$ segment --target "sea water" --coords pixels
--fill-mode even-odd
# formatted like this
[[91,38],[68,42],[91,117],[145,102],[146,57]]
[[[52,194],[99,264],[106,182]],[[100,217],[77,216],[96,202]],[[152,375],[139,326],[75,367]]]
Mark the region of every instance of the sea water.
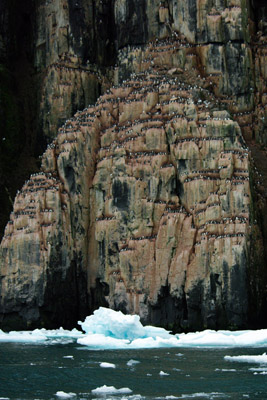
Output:
[[[48,344],[38,343],[34,344],[0,343],[0,398],[19,399],[58,399],[62,398],[85,399],[172,399],[176,398],[185,399],[267,399],[267,365],[256,362],[241,362],[234,359],[230,361],[224,356],[254,355],[262,355],[263,348],[180,348],[178,352],[176,348],[128,350],[90,350],[75,343],[64,344],[55,342]],[[111,388],[118,390],[125,388],[130,390],[110,394],[105,388]]]
[[[152,327],[143,328],[136,317],[132,319],[119,314],[113,314],[112,310],[101,309],[81,325],[86,332],[57,330],[53,331],[40,330],[29,332],[0,333],[0,399],[52,399],[56,400],[73,399],[115,399],[120,400],[167,399],[267,399],[267,330],[234,332],[224,331],[206,331],[174,336],[163,330]],[[101,337],[105,338],[101,344]]]

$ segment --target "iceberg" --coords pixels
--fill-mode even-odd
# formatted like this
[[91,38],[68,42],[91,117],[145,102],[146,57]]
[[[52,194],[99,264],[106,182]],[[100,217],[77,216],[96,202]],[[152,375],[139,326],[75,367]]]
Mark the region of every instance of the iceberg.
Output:
[[232,331],[220,330],[222,331],[207,330],[199,332],[173,335],[165,329],[151,326],[143,326],[140,321],[140,317],[136,315],[124,315],[124,313],[101,307],[90,316],[86,318],[84,322],[78,322],[86,334],[82,338],[78,338],[77,342],[90,348],[105,349],[127,349],[150,348],[173,347],[233,347],[256,346],[263,346],[267,344],[267,329],[255,331]]
[[[101,307],[83,321],[78,322],[84,332],[74,329],[70,331],[62,328],[53,330],[39,329],[32,331],[15,331],[7,333],[0,330],[0,342],[46,343],[50,344],[59,343],[68,343],[72,341],[94,350],[103,349],[138,349],[142,348],[183,347],[261,347],[267,345],[267,329],[257,330],[229,331],[223,330],[219,331],[209,330],[191,333],[174,335],[162,328],[150,326],[143,326],[138,315],[125,315],[121,312]],[[180,352],[176,355],[182,355]]]
[[106,349],[127,349],[167,347],[172,347],[178,345],[178,338],[166,331],[165,329],[151,326],[142,326],[139,315],[125,315],[119,311],[117,312],[111,309],[101,307],[93,313],[93,315],[86,317],[84,322],[79,321],[78,323],[85,332],[85,336],[76,340],[80,344],[85,345],[91,348]]
[[140,317],[137,315],[126,315],[119,311],[115,311],[111,309],[100,307],[98,310],[94,311],[93,315],[86,317],[85,322],[77,322],[87,334],[98,334],[122,340],[132,341],[136,339],[141,339],[158,336],[164,339],[169,339],[172,335],[163,328],[161,328],[150,326],[143,326],[140,321]]

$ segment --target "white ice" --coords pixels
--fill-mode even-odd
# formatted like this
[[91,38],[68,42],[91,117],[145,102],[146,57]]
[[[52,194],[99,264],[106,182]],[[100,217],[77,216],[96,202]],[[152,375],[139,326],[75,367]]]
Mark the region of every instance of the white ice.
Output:
[[57,393],[56,391],[56,396],[61,398],[68,399],[66,398],[71,398],[77,395],[75,394],[77,393],[73,393],[71,392],[67,393],[63,391],[58,391]]
[[100,348],[126,349],[170,347],[231,347],[244,346],[267,345],[267,329],[255,331],[217,331],[207,330],[200,332],[173,335],[162,328],[158,328],[150,326],[143,326],[138,315],[125,315],[120,312],[105,308],[99,308],[94,314],[86,318],[84,322],[78,322],[86,333],[84,337],[78,339],[78,343],[93,348]]
[[[151,326],[143,326],[140,321],[140,317],[136,315],[124,315],[123,313],[101,307],[90,316],[86,318],[84,322],[79,322],[82,328],[85,333],[81,332],[76,329],[69,331],[62,328],[53,330],[37,329],[33,331],[25,331],[4,333],[0,329],[0,342],[33,342],[64,343],[68,340],[75,341],[92,349],[137,349],[141,348],[184,347],[244,347],[267,346],[267,329],[251,331],[221,331],[207,330],[199,332],[173,335],[164,329]],[[177,353],[178,357],[183,354]]]
[[8,333],[6,333],[1,330],[0,331],[0,341],[3,342],[42,342],[47,340],[47,338],[40,330],[28,331],[12,331]]
[[41,329],[36,329],[32,331],[11,331],[8,333],[3,332],[0,328],[0,342],[21,342],[25,343],[30,342],[44,342],[48,340],[55,339],[60,339],[60,340],[68,338],[75,340],[83,336],[82,332],[75,329],[69,331],[62,328],[51,330],[47,330],[43,328]]
[[127,366],[132,366],[140,363],[140,361],[132,359],[131,359],[127,362]]
[[105,362],[101,362],[100,365],[100,367],[105,368],[116,368],[116,365],[112,363]]
[[245,362],[250,363],[254,363],[267,364],[267,357],[266,353],[261,354],[263,355],[248,355],[230,356],[227,355],[223,358],[227,361]]
[[168,376],[169,374],[163,371],[160,371],[159,374],[161,376]]
[[215,399],[229,397],[223,393],[215,392],[210,393],[206,393],[202,392],[203,393],[184,394],[181,395],[183,396],[179,397],[179,399],[196,398],[202,397],[206,398]]
[[127,394],[132,393],[132,390],[128,388],[124,387],[124,388],[117,389],[113,386],[108,386],[104,385],[102,386],[92,390],[91,392],[94,394]]
[[216,371],[227,372],[235,372],[238,370],[234,369],[220,369],[216,368],[215,371],[218,372]]
[[121,311],[117,312],[113,310],[101,307],[93,313],[94,314],[86,318],[84,322],[78,322],[86,333],[85,337],[78,339],[78,343],[91,347],[96,346],[99,348],[148,348],[161,347],[173,345],[177,342],[177,338],[164,329],[151,326],[142,326],[139,315],[124,315]]
[[249,368],[250,371],[265,372],[267,372],[267,368],[265,367],[258,367],[256,368]]
[[[176,399],[178,400],[183,399],[183,400],[187,399],[198,398],[207,398],[212,400],[213,399],[219,399],[228,398],[228,396],[223,393],[214,392],[210,393],[206,393],[202,392],[203,393],[184,394],[178,397],[171,395],[165,397],[166,400]],[[156,399],[162,399],[160,397]]]
[[239,331],[229,331],[223,330],[219,331],[207,330],[199,332],[183,334],[176,335],[179,339],[180,345],[184,347],[199,347],[197,346],[206,347],[239,347],[256,346],[260,346],[267,345],[267,329],[251,331],[253,330]]

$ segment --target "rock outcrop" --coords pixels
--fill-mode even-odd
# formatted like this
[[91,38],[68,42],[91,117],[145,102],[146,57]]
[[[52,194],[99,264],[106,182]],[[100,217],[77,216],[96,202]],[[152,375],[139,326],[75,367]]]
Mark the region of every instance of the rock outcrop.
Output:
[[[251,326],[265,326],[262,316],[266,310],[266,267],[264,259],[264,229],[259,223],[266,207],[266,191],[258,181],[247,145],[256,139],[258,143],[266,144],[266,80],[264,31],[252,40],[255,25],[249,3],[231,0],[212,2],[163,2],[115,1],[112,7],[102,1],[96,6],[102,23],[112,11],[113,21],[103,32],[102,44],[98,49],[93,46],[94,62],[103,59],[107,33],[118,52],[118,66],[113,70],[103,61],[107,68],[104,74],[83,58],[84,42],[78,47],[78,37],[93,38],[94,29],[87,32],[77,30],[74,15],[90,25],[90,10],[83,14],[83,6],[70,14],[57,14],[74,6],[71,1],[48,2],[38,17],[43,18],[49,7],[51,22],[45,29],[51,29],[49,61],[44,81],[40,108],[46,137],[53,137],[58,124],[80,105],[90,102],[114,82],[118,83],[100,96],[96,104],[78,112],[62,126],[42,157],[42,172],[32,175],[17,195],[0,249],[1,297],[0,304],[1,326],[5,329],[40,326],[73,326],[75,322],[101,305],[140,315],[143,322],[161,325],[177,331],[210,328],[241,328]],[[39,47],[38,59],[43,60],[48,43],[44,38]],[[66,25],[71,15],[74,19],[71,26]],[[141,20],[140,30],[135,29]]]

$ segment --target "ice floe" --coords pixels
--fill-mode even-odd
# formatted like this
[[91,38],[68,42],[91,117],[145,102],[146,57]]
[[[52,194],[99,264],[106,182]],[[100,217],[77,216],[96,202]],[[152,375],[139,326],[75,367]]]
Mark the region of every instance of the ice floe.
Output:
[[129,366],[133,366],[140,363],[140,361],[132,359],[130,359],[127,363],[126,365]]
[[118,389],[117,389],[113,386],[108,386],[104,385],[102,386],[92,390],[91,392],[94,394],[106,394],[104,395],[110,394],[108,395],[115,394],[128,394],[132,393],[132,390],[126,387]]
[[52,341],[54,339],[59,339],[62,341],[65,339],[77,340],[78,338],[83,336],[82,332],[75,329],[71,330],[66,330],[62,328],[51,330],[47,330],[43,328],[41,329],[36,329],[32,331],[11,331],[8,333],[3,332],[0,328],[0,342],[14,342],[31,343],[44,342],[48,340]]
[[54,394],[58,397],[66,399],[69,398],[75,397],[76,395],[76,393],[72,393],[72,392],[67,393],[63,391],[59,391]]
[[217,368],[216,367],[215,372],[221,371],[222,372],[235,372],[238,370],[234,369],[222,369]]
[[267,364],[267,357],[266,353],[261,354],[263,355],[248,355],[230,356],[227,355],[223,358],[227,361],[243,362],[250,363],[254,363]]
[[168,376],[169,374],[163,371],[160,371],[159,374],[161,376]]
[[105,362],[101,362],[100,365],[100,367],[105,368],[116,368],[116,365],[112,363]]
[[178,397],[178,399],[197,398],[202,398],[215,399],[219,399],[229,397],[223,393],[215,392],[208,393],[202,392],[199,393],[187,394],[182,394],[182,396],[180,397]]
[[[54,330],[36,329],[33,331],[23,331],[6,333],[0,330],[0,342],[17,342],[30,343],[34,342],[39,343],[67,343],[67,340],[73,341],[79,344],[95,350],[102,349],[129,349],[150,348],[173,347],[245,347],[267,346],[267,329],[252,331],[229,331],[223,330],[219,331],[209,330],[191,333],[173,335],[165,329],[151,326],[143,326],[140,321],[140,317],[136,315],[125,315],[121,312],[117,312],[113,310],[101,307],[90,316],[86,318],[84,322],[78,322],[84,332],[74,329],[70,331],[62,328]],[[176,356],[183,356],[180,352]]]
[[266,372],[267,374],[267,368],[265,367],[259,367],[255,368],[249,368],[250,371],[262,372]]
[[256,346],[260,346],[267,345],[267,329],[251,331],[253,330],[236,331],[232,331],[220,330],[222,331],[207,330],[199,332],[183,334],[176,335],[179,339],[179,344],[184,347],[239,347]]
[[[177,396],[169,395],[165,397],[166,400],[170,400],[181,399],[186,400],[184,399],[201,398],[216,399],[223,399],[229,397],[223,393],[215,392],[209,393],[199,392],[201,393],[183,394],[179,397]],[[162,399],[162,397],[160,397],[156,399]]]
[[78,322],[86,333],[84,337],[78,339],[78,343],[91,347],[106,348],[149,348],[174,346],[177,342],[177,338],[164,329],[151,326],[143,326],[140,321],[140,317],[136,315],[124,315],[121,311],[117,312],[113,310],[101,307],[93,313],[94,314],[86,318],[84,322]]

